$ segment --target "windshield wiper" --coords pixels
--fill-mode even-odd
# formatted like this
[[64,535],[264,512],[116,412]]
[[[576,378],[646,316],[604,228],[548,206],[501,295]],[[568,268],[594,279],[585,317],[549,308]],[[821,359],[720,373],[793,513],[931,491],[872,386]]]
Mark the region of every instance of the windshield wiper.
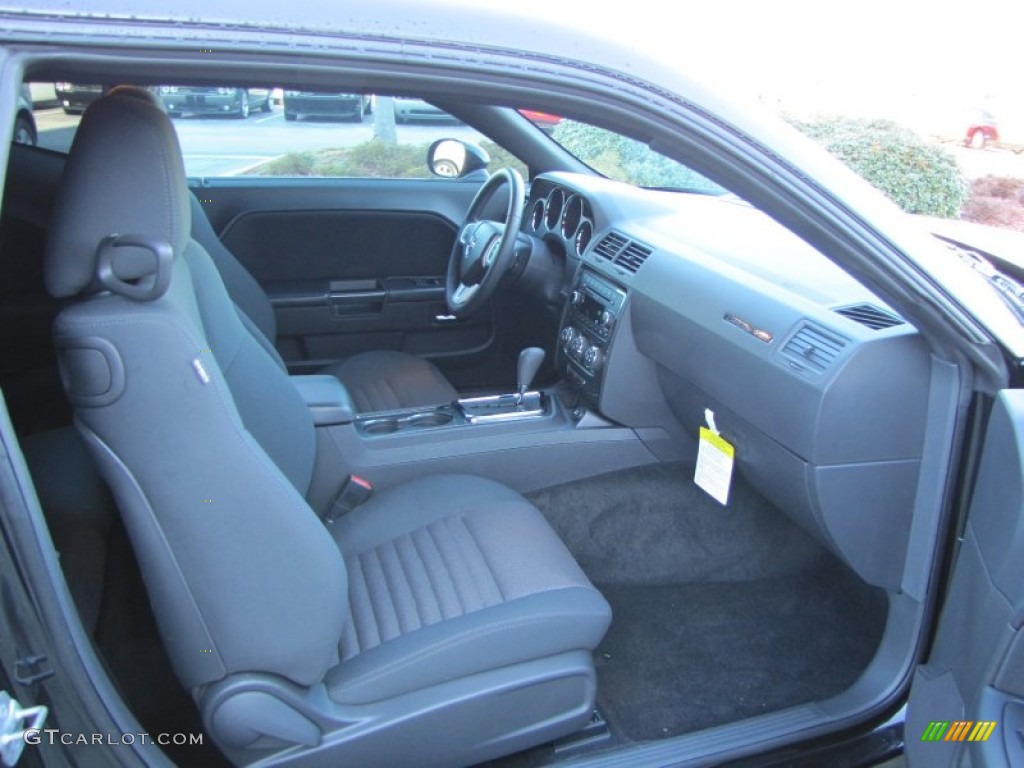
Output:
[[999,270],[986,258],[976,251],[949,243],[950,249],[954,251],[961,261],[983,276],[989,284],[1012,309],[1020,321],[1024,322],[1024,285]]

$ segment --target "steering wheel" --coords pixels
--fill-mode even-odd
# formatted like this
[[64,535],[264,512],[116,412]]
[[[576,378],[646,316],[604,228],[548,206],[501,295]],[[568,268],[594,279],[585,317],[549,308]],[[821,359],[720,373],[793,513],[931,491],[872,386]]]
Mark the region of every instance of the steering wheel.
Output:
[[[449,311],[456,316],[465,317],[477,311],[492,295],[501,277],[512,264],[515,245],[523,214],[525,184],[519,172],[510,167],[495,172],[477,192],[455,242],[448,266],[446,281],[446,299]],[[487,205],[498,190],[507,185],[509,201],[503,222],[497,222],[481,218]]]

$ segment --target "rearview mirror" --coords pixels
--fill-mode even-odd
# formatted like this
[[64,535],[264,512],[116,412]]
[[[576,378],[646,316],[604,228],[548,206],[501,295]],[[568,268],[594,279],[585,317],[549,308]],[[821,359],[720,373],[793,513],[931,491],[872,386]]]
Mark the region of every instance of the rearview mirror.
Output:
[[474,144],[457,139],[448,138],[435,141],[428,150],[428,166],[433,174],[442,178],[464,178],[478,171],[485,170],[490,161],[490,157],[484,149]]

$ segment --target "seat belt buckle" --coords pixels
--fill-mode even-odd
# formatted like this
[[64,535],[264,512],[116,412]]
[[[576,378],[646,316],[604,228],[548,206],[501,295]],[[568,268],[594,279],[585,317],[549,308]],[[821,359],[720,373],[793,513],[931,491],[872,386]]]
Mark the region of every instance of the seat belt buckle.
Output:
[[355,508],[369,499],[373,492],[373,484],[368,480],[357,475],[351,474],[346,478],[331,507],[327,514],[325,522],[329,525],[342,516],[350,512]]

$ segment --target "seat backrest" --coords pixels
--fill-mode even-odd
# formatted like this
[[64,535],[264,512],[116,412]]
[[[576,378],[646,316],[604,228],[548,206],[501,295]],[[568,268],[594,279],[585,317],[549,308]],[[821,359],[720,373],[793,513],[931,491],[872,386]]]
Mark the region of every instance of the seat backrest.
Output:
[[268,296],[253,276],[233,253],[229,251],[215,232],[201,203],[194,193],[190,193],[191,221],[191,237],[205,249],[218,269],[229,295],[238,307],[272,345],[276,340],[276,320],[273,308]]
[[[123,88],[95,101],[80,122],[55,205],[46,256],[46,286],[55,297],[73,298],[55,322],[55,339],[65,391],[75,410],[76,422],[113,492],[133,543],[167,650],[185,687],[193,688],[237,672],[271,672],[305,686],[319,681],[335,659],[348,597],[345,570],[338,548],[304,500],[315,458],[313,426],[307,408],[279,365],[245,327],[206,251],[191,239],[189,200],[178,140],[168,119],[146,90]],[[122,235],[116,248],[108,241],[110,235]]]

